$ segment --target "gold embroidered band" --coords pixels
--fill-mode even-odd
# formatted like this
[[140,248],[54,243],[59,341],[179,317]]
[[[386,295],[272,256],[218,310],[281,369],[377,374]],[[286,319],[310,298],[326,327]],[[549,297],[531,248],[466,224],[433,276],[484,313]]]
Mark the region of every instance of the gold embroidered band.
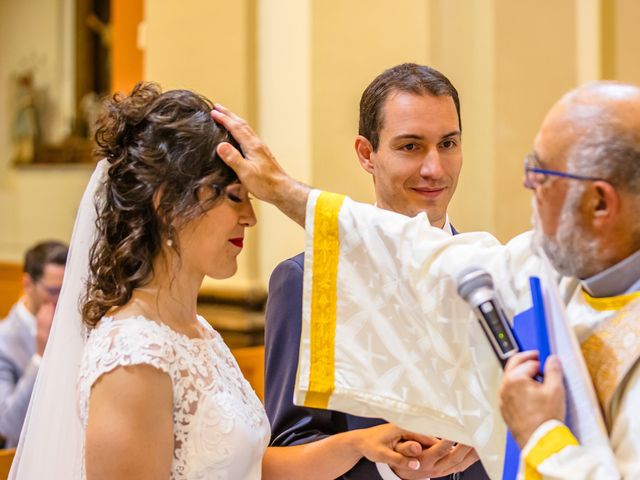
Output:
[[640,297],[636,297],[639,301],[629,303],[597,326],[589,337],[582,342],[581,349],[598,397],[607,425],[611,427],[611,409],[612,401],[617,391],[640,357]]
[[541,480],[542,476],[538,471],[538,466],[546,460],[566,447],[573,445],[578,445],[578,442],[567,426],[563,425],[558,425],[545,434],[536,444],[527,455],[525,459],[525,480]]
[[337,299],[337,278],[339,251],[339,229],[338,216],[345,197],[337,194],[322,192],[317,199],[314,216],[313,261],[310,329],[310,369],[309,388],[305,400],[305,406],[317,408],[327,408],[329,398],[334,388],[334,353]]
[[583,297],[589,306],[595,310],[601,311],[612,310],[619,310],[624,307],[633,300],[640,298],[640,292],[636,292],[612,297],[593,297],[584,290],[582,290]]

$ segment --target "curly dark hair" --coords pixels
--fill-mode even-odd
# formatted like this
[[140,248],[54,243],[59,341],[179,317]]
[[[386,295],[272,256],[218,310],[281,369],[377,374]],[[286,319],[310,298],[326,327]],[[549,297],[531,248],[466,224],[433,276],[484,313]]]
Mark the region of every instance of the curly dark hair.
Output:
[[[118,93],[105,102],[103,112],[98,121],[95,138],[97,146],[96,154],[109,160],[108,177],[99,196],[103,200],[97,204],[97,236],[90,252],[90,272],[82,308],[83,321],[92,328],[110,309],[124,305],[131,299],[133,290],[148,283],[153,274],[153,263],[165,242],[180,254],[177,232],[185,223],[199,216],[216,204],[227,185],[238,181],[237,176],[215,153],[216,146],[224,140],[238,146],[229,132],[210,118],[212,103],[204,97],[188,90],[173,90],[162,93],[157,84],[140,82],[127,97]],[[212,189],[212,196],[205,202],[199,201],[197,193],[203,187]]]

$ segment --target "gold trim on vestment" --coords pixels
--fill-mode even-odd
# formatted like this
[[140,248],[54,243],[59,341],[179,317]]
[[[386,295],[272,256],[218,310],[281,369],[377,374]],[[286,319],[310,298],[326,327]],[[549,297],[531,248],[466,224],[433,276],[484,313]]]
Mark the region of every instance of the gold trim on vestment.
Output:
[[568,446],[580,444],[578,442],[568,427],[564,425],[558,425],[550,430],[534,445],[525,458],[525,467],[524,476],[525,480],[540,480],[544,477],[538,472],[538,466],[555,454],[559,452]]
[[583,289],[582,294],[584,299],[591,308],[598,311],[616,310],[620,310],[633,300],[640,298],[640,292],[635,292],[627,294],[610,297],[593,297]]
[[312,283],[310,318],[310,369],[309,386],[304,403],[306,407],[327,408],[330,395],[333,391],[335,370],[334,362],[337,297],[337,278],[339,251],[339,229],[338,216],[345,197],[337,194],[322,192],[317,199],[314,215]]
[[611,411],[612,401],[619,387],[640,357],[640,296],[636,295],[636,301],[627,302],[626,306],[598,325],[593,332],[581,345],[581,349],[601,406],[607,425],[611,426]]

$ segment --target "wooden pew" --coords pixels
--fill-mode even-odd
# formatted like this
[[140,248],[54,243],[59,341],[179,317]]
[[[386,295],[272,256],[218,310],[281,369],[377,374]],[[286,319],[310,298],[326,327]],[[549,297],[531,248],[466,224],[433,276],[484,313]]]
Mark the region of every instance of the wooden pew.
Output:
[[245,377],[253,387],[261,401],[264,401],[264,346],[260,346],[237,348],[231,350],[236,359],[241,370]]
[[14,456],[15,452],[15,448],[10,449],[0,449],[0,480],[7,480],[11,466]]
[[22,292],[22,275],[23,277],[22,265],[18,263],[4,262],[0,262],[0,320],[6,316],[13,305],[19,298]]

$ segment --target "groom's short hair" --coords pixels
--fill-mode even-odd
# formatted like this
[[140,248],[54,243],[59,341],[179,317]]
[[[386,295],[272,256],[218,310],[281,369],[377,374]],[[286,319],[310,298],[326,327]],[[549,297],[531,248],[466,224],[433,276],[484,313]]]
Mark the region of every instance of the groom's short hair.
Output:
[[359,134],[368,139],[376,152],[379,144],[379,133],[383,126],[383,106],[389,95],[394,92],[403,92],[417,95],[450,96],[455,104],[460,131],[462,130],[461,124],[460,105],[458,93],[456,89],[444,74],[428,66],[411,63],[404,63],[387,69],[375,78],[368,86],[363,93],[360,101]]

